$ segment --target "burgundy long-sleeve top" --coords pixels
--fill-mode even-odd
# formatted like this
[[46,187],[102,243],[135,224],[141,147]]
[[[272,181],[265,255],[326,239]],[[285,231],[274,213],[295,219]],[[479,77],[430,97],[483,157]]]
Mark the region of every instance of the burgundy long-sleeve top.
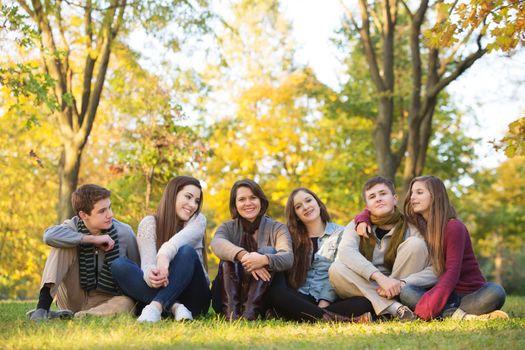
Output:
[[439,278],[435,286],[425,293],[416,306],[415,312],[421,319],[428,320],[439,315],[443,309],[450,295],[454,292],[463,295],[474,292],[483,286],[486,281],[481,271],[473,250],[471,239],[467,229],[463,223],[456,219],[450,219],[446,227],[443,247],[445,255],[445,271]]

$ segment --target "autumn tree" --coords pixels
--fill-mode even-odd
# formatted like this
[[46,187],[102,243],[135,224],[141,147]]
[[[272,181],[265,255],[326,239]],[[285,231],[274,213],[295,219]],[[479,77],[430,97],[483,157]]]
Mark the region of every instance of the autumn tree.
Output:
[[[370,2],[359,0],[356,7],[347,6],[345,1],[341,0],[348,17],[346,23],[357,36],[365,56],[371,79],[378,97],[376,124],[373,134],[379,173],[394,180],[397,171],[403,164],[403,193],[413,177],[422,174],[427,158],[427,154],[433,130],[432,123],[441,92],[477,61],[487,53],[493,41],[485,40],[494,13],[490,11],[479,11],[468,21],[452,23],[453,14],[465,12],[466,8],[458,2],[448,3],[441,0],[433,2],[422,0],[415,3],[385,0]],[[406,78],[410,80],[410,89],[403,94],[409,104],[403,114],[396,109],[395,97],[398,92],[400,82],[398,78],[402,73],[396,71],[395,52],[404,42],[410,47],[407,54],[410,64],[409,73]],[[398,123],[398,129],[394,130],[396,119]]]

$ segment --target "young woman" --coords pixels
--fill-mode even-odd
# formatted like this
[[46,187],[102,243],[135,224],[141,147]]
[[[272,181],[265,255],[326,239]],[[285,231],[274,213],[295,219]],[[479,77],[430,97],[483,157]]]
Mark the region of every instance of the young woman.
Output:
[[138,227],[138,243],[141,260],[141,267],[126,258],[119,258],[112,263],[113,276],[125,294],[146,305],[138,319],[139,322],[158,322],[162,313],[173,314],[176,320],[191,319],[208,311],[211,298],[209,287],[209,281],[205,266],[204,238],[206,223],[206,219],[200,212],[203,196],[201,186],[197,179],[187,176],[178,176],[171,180],[165,188],[155,216],[145,216]]
[[316,194],[306,188],[296,188],[290,195],[286,206],[287,226],[292,238],[294,261],[292,268],[283,274],[277,274],[269,292],[270,300],[276,314],[290,320],[303,321],[313,321],[317,320],[366,322],[371,320],[372,304],[364,297],[354,297],[339,302],[334,290],[330,284],[328,270],[335,258],[344,227],[331,222],[326,207]]
[[212,305],[216,312],[225,315],[227,319],[234,320],[241,317],[247,320],[255,320],[265,309],[265,296],[272,277],[272,273],[289,269],[293,263],[293,256],[290,236],[285,225],[274,221],[265,215],[269,203],[263,191],[255,181],[247,179],[236,181],[231,190],[229,207],[232,219],[219,226],[211,242],[211,249],[221,260],[218,274],[213,284],[212,291],[213,296]]
[[445,186],[439,178],[432,176],[422,176],[412,180],[405,202],[404,207],[407,220],[416,226],[424,235],[428,245],[434,270],[439,278],[437,284],[429,290],[407,285],[402,289],[400,297],[403,303],[415,309],[415,313],[421,318],[427,320],[438,317],[447,316],[457,319],[471,319],[508,318],[507,314],[500,310],[505,301],[505,291],[501,286],[495,283],[486,282],[474,254],[470,236],[464,224],[457,219],[455,211],[449,200]]

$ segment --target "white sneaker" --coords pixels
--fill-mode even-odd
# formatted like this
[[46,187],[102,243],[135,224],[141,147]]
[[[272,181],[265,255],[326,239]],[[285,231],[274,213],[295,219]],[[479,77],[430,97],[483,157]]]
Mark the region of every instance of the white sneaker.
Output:
[[141,314],[137,320],[139,322],[153,322],[151,323],[157,322],[161,320],[161,312],[154,306],[150,304],[146,306],[145,306]]
[[193,320],[192,314],[190,310],[186,308],[183,304],[177,304],[174,315],[174,317],[176,321],[189,320]]

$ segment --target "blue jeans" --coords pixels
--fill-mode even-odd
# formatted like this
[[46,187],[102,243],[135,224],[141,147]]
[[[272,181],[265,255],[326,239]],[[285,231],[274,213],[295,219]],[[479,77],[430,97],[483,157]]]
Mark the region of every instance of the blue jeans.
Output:
[[[442,312],[443,316],[450,316],[451,311],[460,308],[468,314],[481,315],[500,309],[504,304],[506,298],[506,294],[503,288],[499,284],[491,282],[486,282],[481,288],[474,292],[469,294],[459,294],[454,292],[450,295]],[[400,302],[414,310],[416,305],[424,294],[428,289],[416,286],[407,285],[401,289],[400,298]]]
[[153,301],[159,302],[165,311],[169,312],[174,303],[178,302],[185,305],[192,313],[194,317],[208,312],[211,296],[208,281],[203,270],[200,260],[194,248],[188,245],[184,245],[178,251],[175,257],[170,263],[169,267],[168,286],[159,288],[152,288],[147,285],[143,278],[143,271],[136,263],[125,257],[121,257],[112,262],[111,270],[114,278],[124,294],[142,303],[147,304]]

